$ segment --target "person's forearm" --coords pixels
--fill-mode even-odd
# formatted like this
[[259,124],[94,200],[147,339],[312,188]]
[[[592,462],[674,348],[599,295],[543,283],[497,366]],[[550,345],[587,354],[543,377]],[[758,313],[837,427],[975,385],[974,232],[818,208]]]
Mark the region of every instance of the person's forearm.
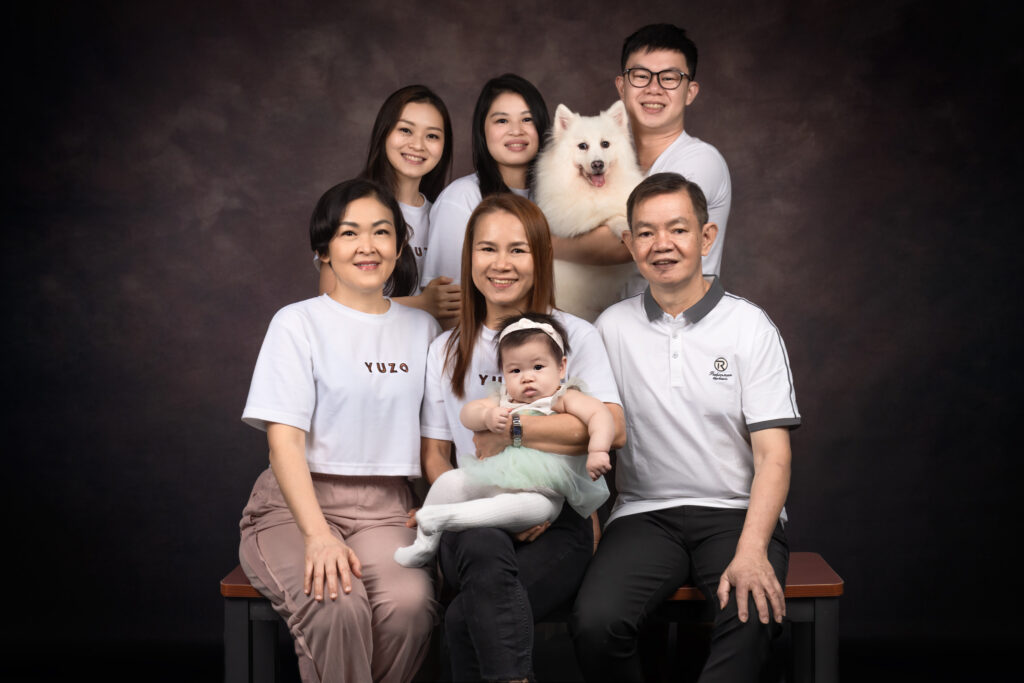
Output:
[[[558,414],[547,416],[521,416],[523,431],[523,444],[537,450],[568,455],[586,455],[589,445],[590,437],[586,424],[575,416],[567,414]],[[612,414],[614,428],[611,443],[612,448],[618,448],[625,444],[625,424],[621,407],[615,404],[605,404]]]
[[421,465],[423,472],[429,483],[433,483],[440,475],[449,470],[453,469],[451,462],[451,442],[421,437]]
[[285,425],[271,424],[268,428],[268,440],[270,447],[270,464],[284,497],[301,532],[307,539],[330,531],[316,497],[305,453],[305,433],[299,429]]
[[524,415],[520,417],[523,431],[523,445],[537,450],[568,455],[586,454],[589,437],[585,423],[575,416],[567,414],[544,415]]
[[748,509],[743,529],[737,545],[737,553],[746,550],[762,553],[766,551],[787,497],[790,479],[790,456],[788,450],[784,453],[774,453],[766,455],[756,469],[752,484]]
[[615,435],[615,427],[614,420],[610,412],[602,409],[594,412],[591,416],[587,424],[589,436],[588,451],[607,451],[611,450],[611,445]]
[[612,403],[604,403],[611,413],[613,419],[614,431],[614,435],[611,444],[611,448],[616,449],[622,448],[626,442],[626,427],[623,409],[620,405]]
[[559,411],[577,416],[586,423],[589,436],[588,451],[593,452],[606,452],[611,450],[616,428],[613,412],[602,402],[598,399],[578,391],[571,391],[564,394]]
[[460,412],[460,421],[466,428],[472,431],[480,431],[487,429],[486,422],[486,414],[487,408],[493,406],[495,402],[483,400],[475,400],[465,404]]
[[555,259],[589,265],[616,265],[630,262],[632,258],[622,241],[605,225],[597,228],[580,236],[566,238],[551,236]]

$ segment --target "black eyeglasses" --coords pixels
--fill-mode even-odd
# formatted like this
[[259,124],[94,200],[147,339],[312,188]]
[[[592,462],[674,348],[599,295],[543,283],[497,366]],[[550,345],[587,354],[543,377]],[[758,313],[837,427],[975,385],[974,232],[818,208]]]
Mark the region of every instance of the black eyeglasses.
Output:
[[658,72],[653,72],[648,69],[639,67],[635,67],[627,69],[623,72],[632,86],[639,88],[646,87],[651,81],[652,77],[656,77],[658,82],[661,87],[667,90],[672,90],[676,89],[680,86],[684,79],[690,79],[690,75],[675,69],[669,69]]

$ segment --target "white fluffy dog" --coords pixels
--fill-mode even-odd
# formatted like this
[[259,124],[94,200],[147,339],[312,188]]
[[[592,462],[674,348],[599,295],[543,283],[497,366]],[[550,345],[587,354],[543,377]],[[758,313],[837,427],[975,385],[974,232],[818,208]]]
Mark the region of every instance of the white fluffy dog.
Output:
[[[546,216],[553,236],[572,237],[586,233],[601,225],[607,225],[617,237],[627,229],[626,204],[629,194],[644,177],[637,163],[629,131],[625,106],[620,100],[596,116],[583,117],[560,104],[556,111],[550,139],[538,159],[535,169],[535,200]],[[632,263],[614,266],[583,265],[555,259],[554,267],[556,306],[591,322],[608,306],[620,299],[623,286],[635,269]]]

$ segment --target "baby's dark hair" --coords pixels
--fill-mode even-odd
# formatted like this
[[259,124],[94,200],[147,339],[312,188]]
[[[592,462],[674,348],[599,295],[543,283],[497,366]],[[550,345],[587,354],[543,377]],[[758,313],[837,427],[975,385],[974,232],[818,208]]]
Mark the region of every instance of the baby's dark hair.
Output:
[[[567,334],[563,326],[551,315],[530,312],[506,317],[500,321],[497,336],[497,359],[499,368],[503,366],[502,355],[504,351],[520,347],[539,336],[546,340],[555,359],[560,362],[563,356],[567,356],[570,350]],[[535,322],[550,325],[561,338],[564,348],[560,349],[554,339],[542,329],[534,328],[513,331],[502,338],[502,332],[508,327],[525,318]]]

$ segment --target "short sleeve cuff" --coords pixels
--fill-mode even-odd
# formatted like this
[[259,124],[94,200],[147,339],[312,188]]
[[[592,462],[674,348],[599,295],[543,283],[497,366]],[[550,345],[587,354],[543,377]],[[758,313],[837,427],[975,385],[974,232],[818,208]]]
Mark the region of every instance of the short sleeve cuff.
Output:
[[310,428],[310,417],[285,412],[270,410],[263,410],[247,408],[242,417],[243,422],[253,427],[262,431],[266,431],[269,423],[278,423],[288,425],[302,430],[308,433]]
[[453,439],[449,429],[440,427],[434,427],[427,425],[421,425],[420,431],[421,437],[434,439],[441,441],[452,441]]
[[798,428],[802,422],[799,416],[794,418],[785,418],[758,422],[746,425],[750,433],[762,430],[773,428],[787,428],[791,430]]

